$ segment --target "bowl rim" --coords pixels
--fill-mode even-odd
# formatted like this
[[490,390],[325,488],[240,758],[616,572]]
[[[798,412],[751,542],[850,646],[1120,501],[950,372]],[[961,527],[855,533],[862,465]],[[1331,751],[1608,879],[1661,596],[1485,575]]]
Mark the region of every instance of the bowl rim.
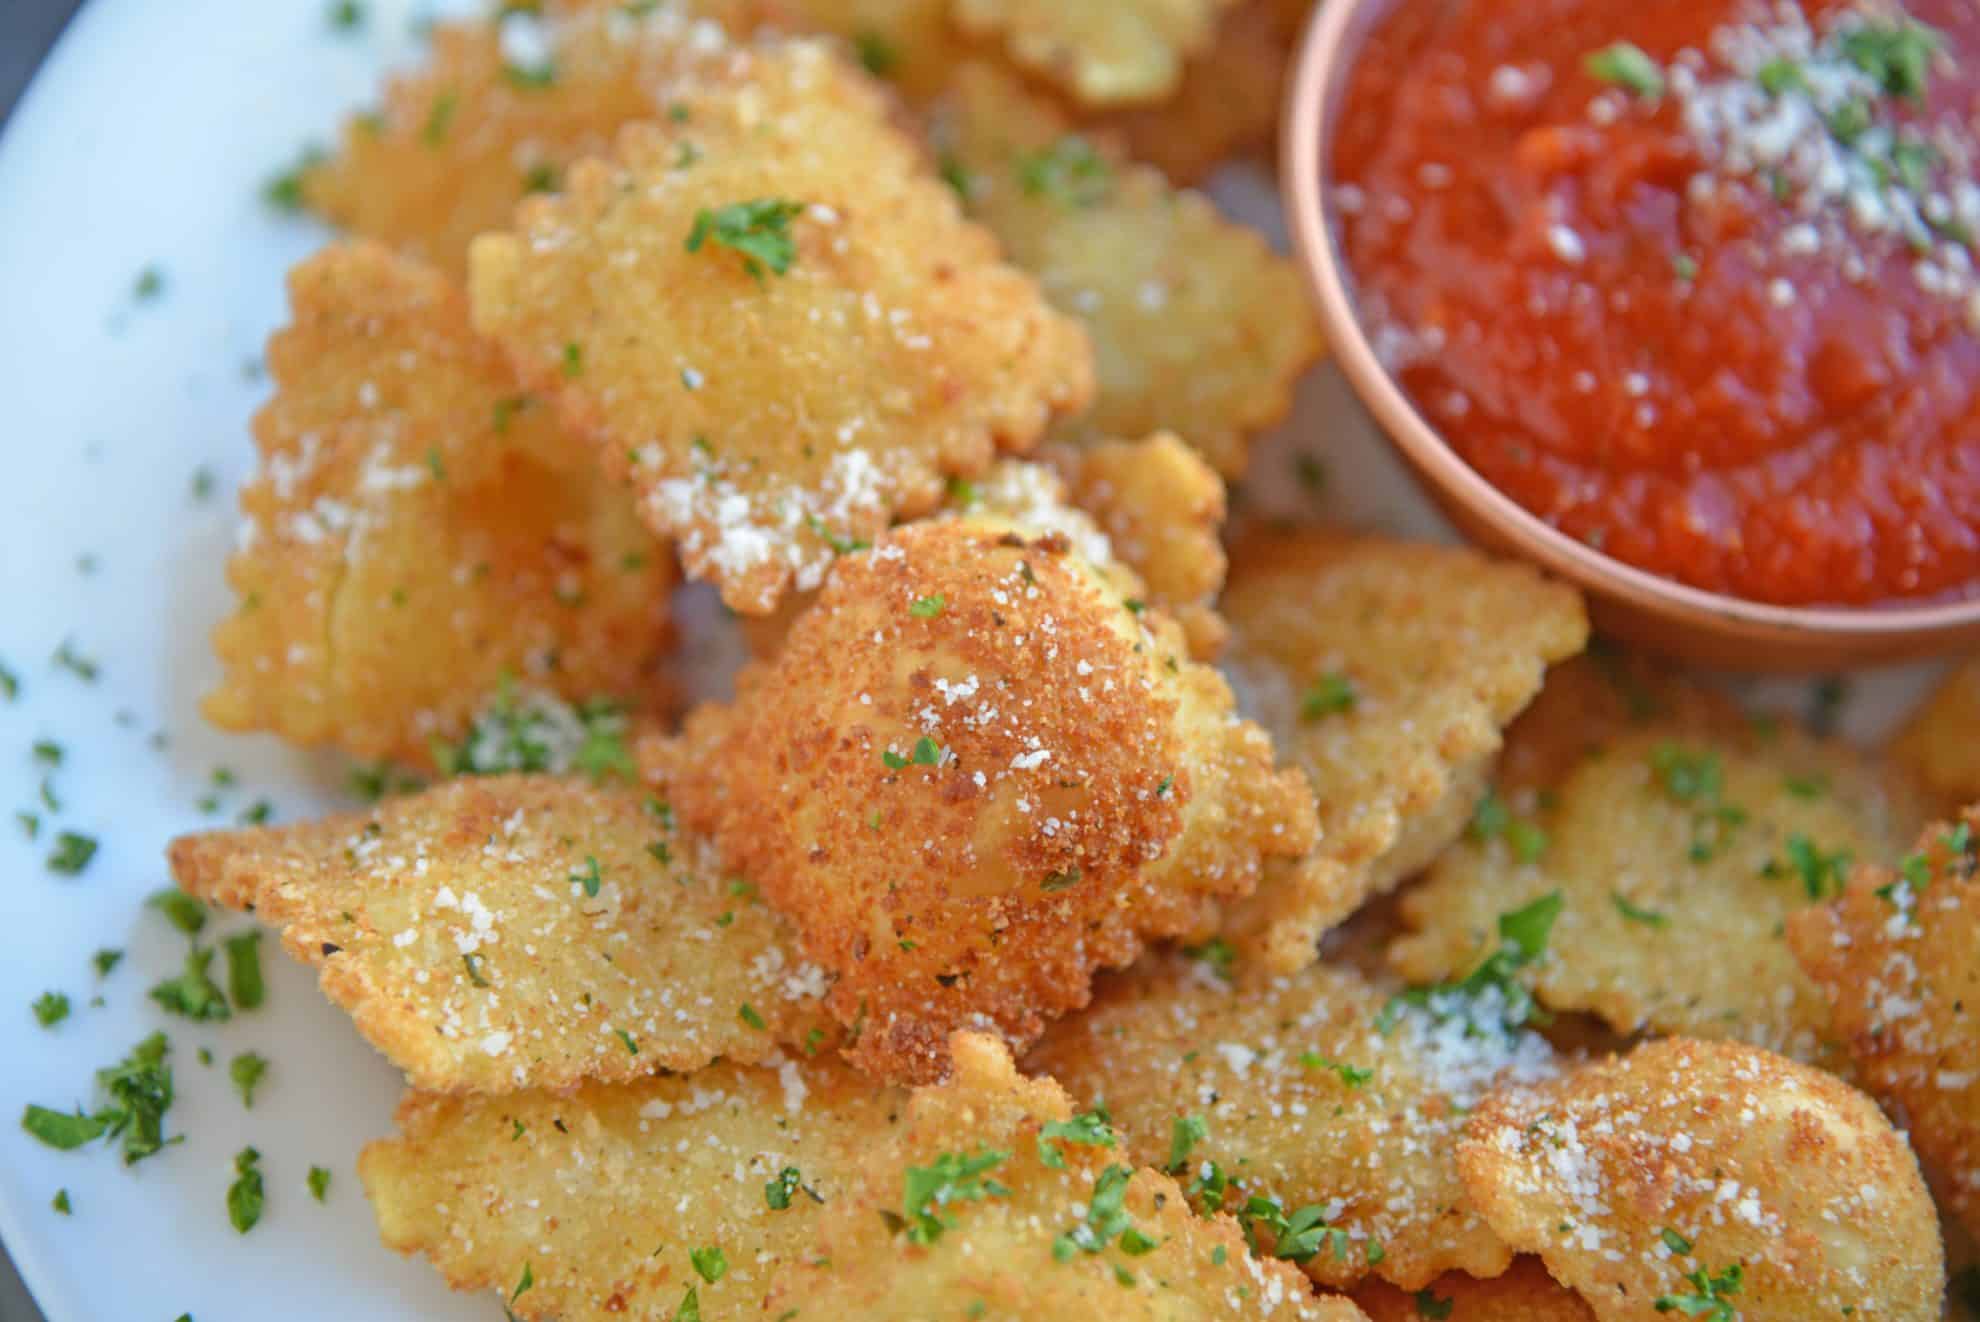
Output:
[[1402,0],[1329,0],[1316,8],[1300,40],[1282,111],[1279,171],[1287,225],[1316,301],[1334,358],[1385,434],[1425,481],[1551,572],[1644,612],[1776,635],[1821,635],[1834,640],[1881,640],[1971,628],[1980,621],[1980,599],[1857,606],[1780,606],[1693,587],[1616,559],[1555,528],[1521,505],[1468,465],[1421,413],[1376,356],[1358,314],[1324,194],[1334,107],[1369,29]]

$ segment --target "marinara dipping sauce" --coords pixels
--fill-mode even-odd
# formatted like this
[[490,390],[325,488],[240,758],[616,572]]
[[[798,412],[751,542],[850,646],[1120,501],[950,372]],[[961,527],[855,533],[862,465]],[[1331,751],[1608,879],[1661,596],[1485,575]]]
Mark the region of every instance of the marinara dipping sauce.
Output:
[[1362,314],[1378,353],[1427,417],[1478,472],[1549,523],[1619,559],[1701,588],[1779,605],[1856,604],[1980,594],[1980,0],[1401,0],[1359,56],[1334,145],[1330,204]]

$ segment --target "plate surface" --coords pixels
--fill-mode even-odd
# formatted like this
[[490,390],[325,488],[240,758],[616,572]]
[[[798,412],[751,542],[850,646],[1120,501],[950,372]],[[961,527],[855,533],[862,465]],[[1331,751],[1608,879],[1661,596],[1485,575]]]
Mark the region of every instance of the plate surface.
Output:
[[[353,1169],[360,1145],[389,1131],[400,1081],[267,939],[268,1006],[223,1025],[194,1025],[162,1015],[144,992],[178,970],[186,942],[141,900],[167,882],[162,846],[176,832],[231,823],[265,797],[281,821],[342,804],[342,767],[259,738],[224,737],[199,721],[195,701],[217,676],[205,635],[229,604],[221,570],[234,530],[233,490],[250,466],[247,418],[266,391],[257,369],[263,338],[283,317],[282,273],[325,235],[261,202],[261,183],[373,94],[380,71],[417,51],[410,5],[374,2],[362,34],[333,34],[321,0],[244,5],[223,0],[95,0],[76,18],[0,139],[0,398],[7,402],[0,487],[0,663],[19,678],[18,696],[0,705],[0,1115],[0,1234],[52,1322],[283,1317],[292,1320],[499,1318],[495,1301],[449,1296],[430,1269],[380,1248]],[[1331,371],[1310,380],[1292,422],[1261,454],[1246,496],[1250,506],[1435,537],[1442,528]],[[22,1134],[13,1120],[29,1101],[62,1108],[91,1103],[92,1074],[158,1027],[168,1031],[180,1096],[168,1124],[185,1142],[129,1170],[105,1147],[58,1154]],[[230,1229],[224,1203],[236,1151],[251,1143],[264,1155],[267,1212],[247,1237]],[[1262,175],[1235,171],[1216,190],[1231,210],[1277,231],[1276,197]],[[82,876],[57,876],[44,863],[61,830],[95,835],[102,846]],[[249,1111],[227,1081],[227,1061],[251,1049],[273,1064]],[[1914,673],[1863,686],[1865,730],[1919,682]],[[52,1031],[39,1028],[27,1007],[46,990],[66,992],[75,1011]],[[1324,453],[1330,480],[1318,494],[1293,479],[1295,446]],[[303,1185],[312,1164],[334,1172],[327,1203],[313,1203]],[[95,977],[89,956],[103,946],[128,952],[107,980]],[[30,750],[42,738],[63,746],[63,765],[48,773]],[[93,682],[53,660],[63,646],[99,669]],[[14,811],[40,814],[40,837],[29,840]],[[246,928],[233,918],[209,924],[207,939]],[[64,1188],[75,1210],[64,1218],[49,1203]],[[160,281],[153,297],[137,293],[147,269]],[[59,811],[38,802],[45,777]],[[701,637],[695,654],[724,652]],[[236,786],[215,792],[221,768]]]

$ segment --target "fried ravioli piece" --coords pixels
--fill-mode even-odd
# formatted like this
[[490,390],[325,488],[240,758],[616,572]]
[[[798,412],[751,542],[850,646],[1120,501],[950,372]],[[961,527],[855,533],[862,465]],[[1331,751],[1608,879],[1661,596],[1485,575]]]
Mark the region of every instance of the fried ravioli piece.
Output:
[[765,1308],[770,1316],[797,1305],[801,1316],[916,1322],[934,1318],[1056,1319],[1092,1316],[1132,1322],[1223,1317],[1353,1322],[1362,1316],[1347,1300],[1312,1297],[1304,1279],[1284,1265],[1252,1257],[1235,1223],[1226,1217],[1198,1218],[1171,1178],[1131,1164],[1099,1116],[1078,1117],[1065,1093],[1050,1080],[1021,1078],[1001,1042],[984,1034],[958,1034],[951,1047],[955,1074],[946,1084],[917,1090],[908,1104],[906,1122],[870,1156],[857,1187],[825,1217],[820,1252],[813,1261],[786,1267]]
[[1419,1322],[1430,1317],[1446,1322],[1593,1322],[1594,1315],[1576,1294],[1555,1282],[1537,1258],[1522,1255],[1505,1274],[1485,1281],[1459,1273],[1448,1273],[1413,1294],[1386,1284],[1372,1284],[1357,1290],[1352,1297],[1373,1322]]
[[1262,149],[1272,141],[1280,115],[1288,66],[1313,0],[1240,0],[1220,21],[1212,46],[1188,63],[1175,95],[1160,103],[1103,114],[1086,122],[1090,130],[1121,136],[1134,157],[1156,167],[1177,184],[1196,184],[1227,159]]
[[798,925],[807,955],[837,976],[829,1005],[857,1037],[850,1050],[860,1066],[890,1078],[939,1078],[951,1028],[992,1025],[1011,1042],[1028,1045],[1049,1018],[1086,1002],[1093,970],[1130,961],[1145,938],[1210,935],[1223,899],[1249,891],[1266,857],[1301,853],[1311,842],[1311,799],[1297,773],[1274,771],[1269,740],[1234,714],[1228,688],[1214,671],[1189,660],[1178,625],[1131,598],[1067,536],[982,515],[909,525],[886,534],[873,550],[844,557],[773,660],[744,669],[733,705],[700,708],[679,741],[644,748],[649,767],[674,776],[674,799],[688,828],[703,832]]
[[930,136],[965,185],[968,211],[997,234],[1014,262],[1036,275],[1054,306],[1083,320],[1093,340],[1099,390],[1089,414],[1057,430],[1061,438],[1088,442],[1172,429],[1228,477],[1243,473],[1249,436],[1284,417],[1297,379],[1322,350],[1317,325],[1296,270],[1255,232],[1224,219],[1205,196],[1172,189],[1158,171],[1129,162],[1105,139],[1080,136],[1057,110],[996,69],[976,63],[959,71],[953,93],[932,112]]
[[720,1063],[696,1072],[609,1084],[589,1082],[568,1095],[536,1090],[497,1097],[450,1097],[412,1092],[398,1108],[398,1136],[368,1144],[357,1164],[385,1245],[402,1253],[424,1253],[456,1290],[493,1290],[523,1322],[601,1322],[628,1317],[677,1319],[690,1295],[707,1319],[754,1315],[781,1264],[808,1254],[823,1219],[845,1199],[872,1146],[886,1137],[905,1099],[827,1061],[781,1061],[775,1069]]
[[1053,83],[1079,103],[1097,107],[1158,102],[1173,93],[1181,81],[1185,59],[1211,45],[1218,19],[1236,0],[1085,0],[1071,4],[1047,0],[953,0],[951,15],[962,30],[978,38],[999,40],[1013,63]]
[[1555,1278],[1579,1293],[1602,1322],[1637,1322],[1672,1310],[1697,1316],[1722,1301],[1742,1322],[1788,1322],[1848,1317],[1864,1322],[1929,1322],[1938,1318],[1945,1274],[1936,1216],[1911,1150],[1869,1099],[1832,1076],[1744,1044],[1670,1039],[1577,1070],[1554,1082],[1496,1092],[1474,1113],[1457,1155],[1466,1188],[1493,1228],[1522,1252],[1538,1252]]
[[1490,560],[1470,550],[1315,532],[1253,536],[1239,545],[1221,609],[1233,635],[1223,662],[1247,707],[1310,779],[1319,798],[1321,840],[1314,858],[1276,866],[1232,922],[1232,936],[1267,967],[1286,972],[1312,960],[1318,935],[1425,865],[1463,829],[1501,743],[1501,729],[1535,696],[1548,666],[1582,649],[1588,624],[1578,594],[1523,565]]
[[1816,985],[1797,968],[1781,928],[1790,915],[1841,889],[1851,859],[1893,858],[1920,821],[1916,802],[1878,761],[1788,727],[1762,736],[1743,726],[1712,735],[1652,724],[1597,750],[1549,790],[1550,808],[1520,796],[1490,798],[1469,837],[1438,860],[1423,885],[1403,894],[1402,915],[1414,931],[1390,952],[1395,966],[1415,982],[1459,976],[1489,953],[1498,915],[1556,891],[1564,901],[1546,957],[1527,974],[1538,1000],[1554,1011],[1592,1011],[1617,1030],[1745,1040],[1808,1062],[1829,1063],[1829,1014]]
[[719,1056],[751,1062],[774,1058],[780,1045],[816,1047],[832,1038],[822,1007],[824,974],[796,957],[787,925],[721,868],[704,845],[674,826],[664,804],[631,787],[597,786],[570,776],[461,778],[357,812],[282,828],[219,831],[181,837],[169,848],[173,873],[182,889],[203,900],[251,912],[279,932],[290,955],[319,969],[323,990],[418,1088],[436,1092],[504,1092],[699,1068]]
[[[1468,1109],[1497,1078],[1532,1080],[1551,1076],[1558,1064],[1546,1041],[1530,1033],[1472,1037],[1416,1007],[1384,1013],[1394,991],[1345,968],[1315,965],[1289,977],[1266,980],[1240,968],[1235,984],[1184,958],[1149,960],[1106,982],[1093,1008],[1055,1024],[1026,1064],[1061,1081],[1076,1098],[1105,1109],[1122,1132],[1128,1156],[1187,1178],[1213,1167],[1237,1186],[1229,1204],[1264,1196],[1288,1211],[1316,1204],[1345,1239],[1326,1240],[1299,1264],[1316,1282],[1341,1289],[1375,1276],[1415,1290],[1448,1269],[1488,1276],[1505,1270],[1512,1254],[1467,1203],[1451,1153]],[[1202,1134],[1177,1165],[1177,1133],[1194,1117]]]
[[300,190],[305,206],[341,228],[391,245],[462,279],[472,238],[507,225],[519,200],[534,192],[556,191],[573,161],[606,153],[623,124],[663,114],[666,84],[680,67],[684,40],[710,40],[719,30],[696,18],[720,18],[744,30],[767,8],[754,0],[677,0],[633,13],[630,5],[601,5],[548,20],[510,5],[498,17],[435,25],[425,64],[387,82],[379,111],[355,116],[344,126],[336,155],[303,171]]
[[1913,712],[1889,746],[1890,757],[1910,770],[1926,790],[1949,807],[1980,801],[1980,660],[1968,660],[1953,669],[1920,707]]
[[1827,905],[1802,911],[1789,919],[1788,940],[1802,966],[1822,988],[1834,1013],[1835,1025],[1867,1089],[1908,1120],[1910,1139],[1937,1180],[1948,1209],[1977,1238],[1980,1233],[1980,907],[1974,847],[1980,811],[1970,808],[1956,825],[1930,827],[1896,870],[1860,866],[1842,895]]
[[568,425],[599,444],[609,473],[631,480],[650,526],[674,539],[691,576],[714,578],[733,610],[768,614],[789,587],[814,588],[836,554],[938,504],[946,477],[980,474],[1000,449],[1027,449],[1057,412],[1083,407],[1091,388],[1091,356],[1079,325],[1051,310],[1030,278],[1003,263],[990,232],[965,220],[917,141],[891,122],[885,91],[817,40],[788,40],[705,53],[671,89],[668,119],[627,127],[612,162],[584,161],[571,169],[563,195],[526,200],[510,233],[483,236],[473,244],[472,295],[476,324],[505,344],[526,379],[556,394]]
[[431,739],[457,737],[502,676],[519,673],[572,698],[645,691],[665,643],[672,560],[636,517],[633,502],[519,385],[499,353],[471,332],[463,300],[440,276],[370,243],[328,247],[290,272],[291,324],[269,340],[268,363],[277,391],[253,421],[261,468],[240,494],[245,523],[227,572],[240,606],[213,631],[224,678],[201,706],[207,718],[229,731],[269,730],[302,745],[334,744],[360,757],[426,762]]

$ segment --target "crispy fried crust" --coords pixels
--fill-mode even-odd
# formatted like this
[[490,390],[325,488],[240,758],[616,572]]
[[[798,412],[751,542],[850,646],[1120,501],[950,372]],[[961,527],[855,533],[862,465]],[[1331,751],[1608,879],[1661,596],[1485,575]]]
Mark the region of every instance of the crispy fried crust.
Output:
[[1318,328],[1295,269],[1269,248],[1260,234],[1223,219],[1206,197],[1172,189],[1157,171],[1130,162],[1106,139],[1079,136],[1060,112],[996,69],[978,64],[959,71],[952,93],[931,113],[931,138],[965,182],[969,211],[998,235],[1014,262],[1036,275],[1054,306],[1083,320],[1093,340],[1099,389],[1090,414],[1056,433],[1083,443],[1172,429],[1228,477],[1243,472],[1250,435],[1284,417],[1297,379],[1322,350]]
[[[671,88],[668,119],[625,129],[612,162],[584,161],[570,169],[563,195],[526,200],[510,233],[482,236],[473,246],[471,286],[476,324],[506,345],[524,378],[557,395],[566,422],[600,446],[608,472],[631,479],[649,524],[675,540],[691,575],[716,579],[733,609],[766,614],[790,586],[814,587],[841,549],[937,504],[945,477],[982,472],[998,449],[1026,449],[1057,413],[1083,406],[1092,389],[1085,332],[1046,304],[1031,279],[1000,261],[995,238],[963,217],[917,141],[890,122],[885,92],[819,41],[767,42],[703,54]],[[801,207],[768,227],[794,244],[787,273],[708,237],[708,226],[747,203]]]
[[[792,1305],[804,1316],[914,1322],[940,1317],[1016,1320],[1103,1317],[1133,1322],[1224,1317],[1352,1322],[1362,1316],[1347,1300],[1312,1297],[1305,1280],[1285,1265],[1253,1258],[1229,1217],[1198,1218],[1170,1178],[1132,1165],[1117,1149],[1044,1137],[1042,1127],[1073,1115],[1066,1093],[1049,1080],[1020,1078],[1001,1044],[986,1035],[958,1034],[952,1048],[955,1072],[948,1083],[914,1093],[904,1126],[871,1154],[856,1191],[826,1220],[818,1262],[787,1269],[765,1307],[771,1317]],[[949,1201],[938,1213],[946,1223],[929,1244],[911,1243],[905,1195],[913,1170],[931,1170],[947,1155],[975,1156],[986,1151],[1004,1156],[984,1174],[986,1196]],[[1116,1227],[1094,1252],[1054,1242],[1083,1221],[1102,1182],[1131,1174],[1122,1204],[1138,1240]],[[1040,1155],[1048,1143],[1056,1165]]]
[[[288,953],[317,969],[328,998],[351,1013],[360,1032],[422,1089],[439,1092],[504,1092],[699,1068],[719,1056],[760,1062],[786,1047],[820,1049],[836,1037],[822,1008],[825,975],[797,959],[786,924],[719,867],[706,848],[671,824],[645,793],[565,778],[517,776],[458,780],[360,812],[284,828],[210,832],[173,841],[170,864],[181,888],[206,901],[247,910],[281,933]],[[599,890],[586,892],[594,858]]]
[[1980,660],[1969,660],[1954,668],[1909,718],[1888,749],[1894,761],[1908,768],[1948,812],[1980,799]]
[[240,494],[245,524],[227,573],[241,604],[213,633],[224,677],[202,705],[207,717],[230,731],[269,730],[302,744],[331,743],[361,757],[425,762],[430,739],[457,737],[502,676],[521,673],[570,697],[645,691],[668,635],[665,606],[672,581],[672,559],[640,523],[627,493],[604,480],[582,444],[564,436],[545,408],[525,395],[499,353],[471,332],[462,299],[439,275],[371,244],[332,245],[290,272],[292,323],[271,338],[267,359],[277,392],[253,420],[261,468]]
[[1300,1265],[1320,1284],[1344,1288],[1375,1275],[1414,1290],[1448,1269],[1488,1276],[1505,1270],[1512,1254],[1467,1203],[1451,1154],[1468,1108],[1498,1076],[1543,1079],[1557,1068],[1552,1050],[1532,1034],[1489,1046],[1437,1028],[1427,1016],[1412,1009],[1386,1033],[1375,1025],[1394,992],[1345,968],[1316,966],[1276,981],[1242,976],[1235,987],[1182,959],[1163,959],[1109,979],[1092,1009],[1056,1024],[1026,1063],[1061,1080],[1075,1097],[1107,1109],[1138,1162],[1166,1166],[1176,1120],[1197,1115],[1207,1127],[1182,1173],[1187,1179],[1210,1161],[1239,1184],[1238,1197],[1275,1197],[1287,1211],[1314,1203],[1334,1208],[1328,1222],[1349,1236],[1345,1253],[1324,1249]]
[[1092,106],[1138,104],[1163,100],[1178,88],[1185,60],[1210,46],[1218,19],[1236,0],[1084,0],[1071,4],[1047,0],[952,0],[951,12],[959,28],[979,38],[999,40],[1014,63],[1055,84],[1080,103]]
[[1802,966],[1823,989],[1834,1015],[1835,1027],[1867,1089],[1907,1120],[1912,1141],[1935,1178],[1950,1211],[1973,1236],[1980,1237],[1980,882],[1976,882],[1973,841],[1980,836],[1980,810],[1968,809],[1957,825],[1928,828],[1901,872],[1873,866],[1857,869],[1845,894],[1828,905],[1798,913],[1789,920],[1788,939]]
[[1370,1284],[1355,1291],[1353,1298],[1373,1322],[1420,1322],[1433,1316],[1444,1322],[1593,1322],[1594,1315],[1576,1294],[1555,1282],[1537,1258],[1521,1256],[1504,1275],[1485,1281],[1455,1272],[1442,1276],[1417,1293],[1408,1293],[1386,1284]]
[[1233,634],[1224,662],[1248,709],[1311,780],[1320,800],[1321,842],[1314,858],[1276,867],[1233,921],[1232,932],[1255,958],[1282,972],[1311,961],[1318,935],[1428,861],[1462,829],[1507,723],[1534,697],[1549,665],[1579,651],[1587,639],[1587,620],[1578,594],[1522,565],[1493,561],[1467,550],[1312,532],[1249,538],[1238,547],[1221,608]]
[[1911,1151],[1872,1102],[1834,1077],[1743,1044],[1672,1039],[1582,1068],[1553,1083],[1496,1093],[1474,1114],[1457,1155],[1465,1186],[1494,1229],[1522,1252],[1538,1252],[1553,1275],[1582,1295],[1603,1322],[1654,1318],[1656,1300],[1703,1294],[1691,1272],[1715,1279],[1737,1264],[1743,1273],[1736,1290],[1718,1292],[1744,1322],[1803,1322],[1816,1317],[1929,1322],[1937,1318],[1945,1279],[1936,1217]]
[[[775,1069],[718,1064],[696,1073],[611,1084],[588,1083],[568,1096],[536,1090],[502,1097],[457,1098],[411,1093],[398,1109],[399,1136],[367,1145],[358,1164],[385,1245],[400,1252],[425,1254],[455,1290],[496,1290],[514,1316],[528,1322],[596,1322],[627,1318],[674,1318],[691,1287],[706,1319],[754,1316],[781,1264],[807,1256],[822,1221],[840,1207],[870,1150],[893,1126],[905,1098],[873,1087],[839,1065],[785,1062]],[[694,1270],[689,1253],[711,1247],[721,1249],[727,1270],[712,1284]],[[784,1209],[771,1208],[764,1187],[793,1166],[802,1178]]]
[[[1565,899],[1545,959],[1527,973],[1537,996],[1550,1010],[1595,1012],[1614,1029],[1745,1040],[1811,1063],[1837,1064],[1823,997],[1797,967],[1783,935],[1783,921],[1840,885],[1848,867],[1835,854],[1866,860],[1892,857],[1918,825],[1920,807],[1887,767],[1846,747],[1785,727],[1760,735],[1745,723],[1708,734],[1656,722],[1611,741],[1543,792],[1504,794],[1506,812],[1544,834],[1541,850],[1511,829],[1471,835],[1437,861],[1424,884],[1402,896],[1402,915],[1414,931],[1391,950],[1394,965],[1413,981],[1432,982],[1464,975],[1497,946],[1497,917],[1555,891]],[[1715,776],[1716,789],[1692,791],[1688,776]]]
[[703,831],[799,925],[808,955],[838,976],[831,1007],[858,1035],[854,1059],[888,1077],[939,1077],[949,1030],[963,1024],[993,1024],[1013,1042],[1029,1043],[1048,1017],[1084,1003],[1094,969],[1128,962],[1144,937],[1209,934],[1221,899],[1248,891],[1266,857],[1302,851],[1310,841],[1310,803],[1296,773],[1276,773],[1263,733],[1233,717],[1229,692],[1215,672],[1186,660],[1181,632],[1163,614],[1129,599],[1059,531],[1040,535],[1023,524],[974,516],[912,525],[887,534],[874,550],[845,557],[773,661],[744,670],[733,706],[701,709],[678,744],[648,746],[649,765],[678,767],[675,797],[690,828]]

